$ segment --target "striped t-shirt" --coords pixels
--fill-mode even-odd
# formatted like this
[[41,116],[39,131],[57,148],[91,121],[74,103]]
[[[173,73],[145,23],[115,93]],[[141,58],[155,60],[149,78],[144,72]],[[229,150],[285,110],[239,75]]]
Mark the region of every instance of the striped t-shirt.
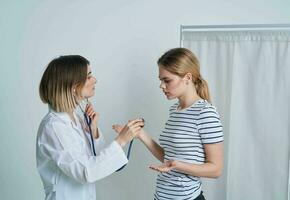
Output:
[[[159,140],[161,146],[164,150],[165,155],[163,160],[176,160],[189,163],[202,164],[205,162],[205,154],[203,144],[209,144],[218,143],[223,141],[223,136],[222,125],[220,121],[219,116],[214,106],[213,106],[205,100],[198,100],[191,106],[183,110],[178,111],[177,109],[179,104],[177,103],[170,107],[169,117],[161,134]],[[201,191],[201,183],[199,177],[192,176],[173,170],[165,173],[160,173],[157,178],[156,189],[154,199],[159,200],[171,199],[178,200],[191,200],[197,197]]]

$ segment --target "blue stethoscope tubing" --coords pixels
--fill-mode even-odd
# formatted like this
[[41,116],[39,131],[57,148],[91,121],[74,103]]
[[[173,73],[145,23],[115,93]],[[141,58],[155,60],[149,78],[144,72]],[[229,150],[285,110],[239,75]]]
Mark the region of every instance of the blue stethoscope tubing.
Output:
[[[127,159],[129,160],[130,155],[131,151],[132,143],[133,145],[133,140],[131,140],[129,144],[128,150],[127,153]],[[117,170],[115,171],[117,172],[123,169],[127,164],[124,165],[120,168]]]
[[[92,145],[92,151],[94,156],[96,156],[95,148],[94,144],[94,140],[91,127],[91,120],[84,111],[84,117],[87,125],[89,129],[90,136]],[[133,142],[133,140],[131,140],[129,144],[128,150],[127,153],[127,158],[129,161],[132,146]],[[128,164],[126,164],[124,165],[120,168],[116,170],[116,172],[121,170]]]
[[93,136],[91,126],[91,119],[86,115],[88,114],[84,113],[84,117],[87,125],[89,129],[90,136],[92,145],[92,151],[94,156],[96,156],[95,148]]

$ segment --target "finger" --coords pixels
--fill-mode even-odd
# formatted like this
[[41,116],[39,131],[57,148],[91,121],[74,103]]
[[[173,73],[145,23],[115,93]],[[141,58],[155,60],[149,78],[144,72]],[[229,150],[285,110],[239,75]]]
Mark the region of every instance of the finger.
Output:
[[94,109],[90,108],[90,110],[89,108],[87,112],[89,113],[93,113],[91,112],[95,113]]
[[118,132],[116,127],[113,125],[112,124],[112,129],[117,132]]
[[115,132],[119,134],[120,132],[114,128],[112,126],[112,128]]
[[87,103],[86,106],[86,107],[85,111],[92,110],[93,110],[93,105],[91,103]]
[[116,129],[121,129],[119,130],[123,129],[123,126],[118,124],[116,125],[115,126]]
[[116,132],[120,133],[123,128],[123,126],[118,124],[113,125],[112,127]]
[[88,118],[91,118],[92,119],[94,115],[94,113],[92,112],[86,114],[90,117]]
[[88,113],[94,111],[92,107],[88,107],[87,111],[86,112]]
[[140,119],[135,119],[133,120],[129,120],[129,122],[127,124],[129,127],[136,123],[137,122],[143,121]]
[[132,128],[141,127],[141,129],[144,125],[145,124],[141,121],[137,121],[139,122],[136,122],[130,126],[128,126]]
[[92,109],[89,113],[90,116],[93,116],[95,113]]
[[135,127],[137,128],[133,128],[132,131],[134,135],[137,135],[138,133],[141,129],[141,127]]
[[113,128],[120,126],[119,124],[113,124],[112,127],[115,127]]
[[135,125],[140,127],[144,127],[144,122],[143,121],[139,121],[134,124],[135,127]]
[[90,105],[88,104],[86,104],[85,110],[87,113],[88,108],[89,110]]
[[151,165],[150,164],[149,168],[155,170],[156,170],[156,167]]
[[158,165],[150,165],[149,167],[151,168],[158,169]]
[[159,169],[153,166],[149,166],[149,168],[155,171],[160,172],[161,172]]
[[134,136],[138,135],[140,132],[142,128],[143,127],[138,126],[137,127],[133,127],[129,128],[129,130],[133,135],[134,133]]
[[155,169],[158,170],[160,172],[167,172],[168,171],[166,167],[160,167],[160,166]]

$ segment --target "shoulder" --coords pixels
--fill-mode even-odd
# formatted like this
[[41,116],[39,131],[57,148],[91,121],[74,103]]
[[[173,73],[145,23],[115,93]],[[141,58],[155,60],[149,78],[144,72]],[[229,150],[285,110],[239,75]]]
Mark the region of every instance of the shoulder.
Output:
[[49,138],[54,137],[56,132],[64,133],[63,132],[63,131],[67,126],[66,122],[65,122],[53,115],[53,113],[48,113],[42,120],[39,127],[38,132],[39,139],[44,138]]
[[176,110],[179,104],[177,102],[175,103],[174,104],[170,106],[169,111],[171,112]]
[[217,108],[213,105],[205,100],[201,103],[199,117],[199,119],[212,118],[210,117],[217,118],[219,119],[219,115],[217,111]]

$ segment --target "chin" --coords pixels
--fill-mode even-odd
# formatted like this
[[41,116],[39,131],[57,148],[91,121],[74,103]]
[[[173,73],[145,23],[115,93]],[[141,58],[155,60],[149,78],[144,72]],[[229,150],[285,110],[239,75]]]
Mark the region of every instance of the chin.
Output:
[[170,96],[166,96],[168,100],[171,100],[176,98],[177,97]]
[[90,98],[94,96],[94,92],[90,94],[85,96],[85,98]]

